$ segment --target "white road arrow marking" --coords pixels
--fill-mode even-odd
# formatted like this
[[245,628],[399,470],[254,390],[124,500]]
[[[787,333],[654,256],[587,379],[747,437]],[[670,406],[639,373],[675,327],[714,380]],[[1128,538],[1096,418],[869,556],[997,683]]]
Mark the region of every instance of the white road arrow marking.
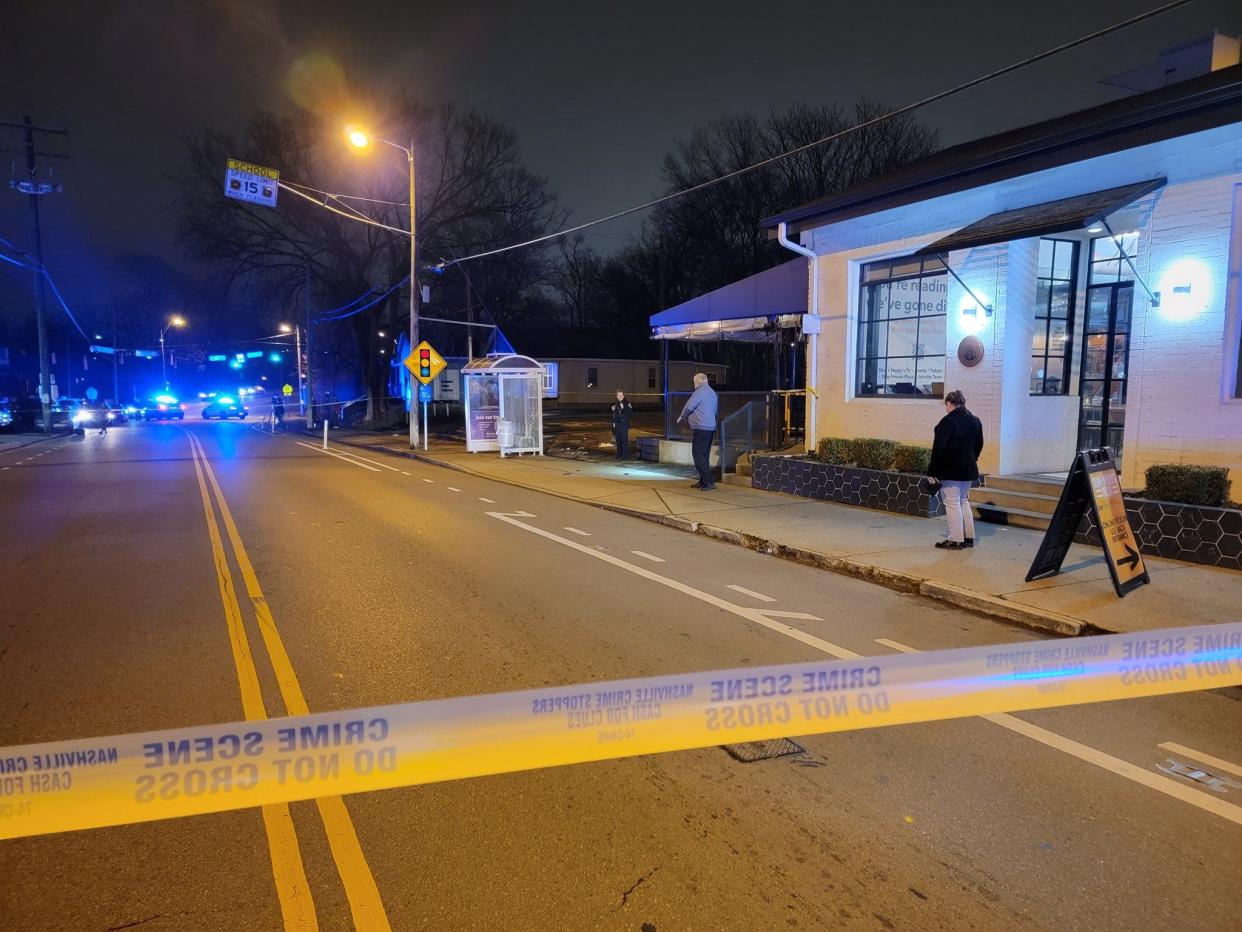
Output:
[[[771,617],[777,613],[762,609],[738,605],[722,598],[598,550],[516,519],[535,516],[526,512],[504,513],[487,511],[488,515],[527,532],[532,533],[641,577],[669,588],[791,638],[826,654],[842,659],[857,659],[862,655],[795,628]],[[811,621],[812,617],[794,613]]]
[[[1103,769],[1222,817],[1229,821],[1242,825],[1242,807],[1206,795],[1200,791],[1171,779],[1152,773],[1145,769],[1026,721],[1008,713],[992,713],[978,717]],[[919,650],[889,639],[880,638],[875,641],[901,653],[916,654]]]

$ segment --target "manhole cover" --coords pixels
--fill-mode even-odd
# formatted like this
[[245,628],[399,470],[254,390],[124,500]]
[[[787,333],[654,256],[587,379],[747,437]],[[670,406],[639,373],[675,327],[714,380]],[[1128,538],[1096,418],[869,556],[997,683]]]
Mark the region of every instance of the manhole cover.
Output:
[[740,762],[747,763],[770,759],[804,752],[804,748],[791,740],[784,738],[727,745],[721,746],[729,755]]

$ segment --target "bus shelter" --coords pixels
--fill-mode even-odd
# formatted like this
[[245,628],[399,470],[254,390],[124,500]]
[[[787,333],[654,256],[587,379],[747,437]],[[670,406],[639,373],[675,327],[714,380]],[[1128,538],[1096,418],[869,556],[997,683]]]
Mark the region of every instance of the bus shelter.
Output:
[[462,368],[467,452],[499,451],[501,455],[529,453],[543,455],[542,402],[543,369],[539,363],[530,357],[514,354],[498,354],[474,359]]

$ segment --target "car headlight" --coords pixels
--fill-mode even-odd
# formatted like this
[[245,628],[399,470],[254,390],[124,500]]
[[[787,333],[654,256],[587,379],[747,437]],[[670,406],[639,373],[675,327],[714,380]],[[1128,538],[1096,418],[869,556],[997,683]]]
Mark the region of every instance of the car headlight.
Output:
[[84,411],[77,411],[72,416],[72,420],[76,423],[84,422],[91,419],[90,412]]

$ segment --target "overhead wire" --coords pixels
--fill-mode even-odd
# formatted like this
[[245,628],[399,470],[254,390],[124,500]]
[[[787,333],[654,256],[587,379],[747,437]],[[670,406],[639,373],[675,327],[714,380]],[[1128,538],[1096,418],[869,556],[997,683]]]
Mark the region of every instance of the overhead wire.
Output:
[[[1173,0],[1167,3],[1008,65],[810,142],[719,176],[593,220],[516,243],[450,260],[447,265],[456,265],[536,245],[620,219],[742,176],[802,153],[842,137],[906,114],[1034,64],[1056,55],[1189,4],[1194,0]],[[354,216],[287,186],[283,181],[281,186],[314,203],[343,216],[409,236],[409,231],[390,226],[363,216]],[[336,196],[322,192],[329,198]]]
[[375,299],[361,306],[340,315],[318,318],[316,322],[322,323],[345,319],[353,316],[367,310],[382,301],[409,281],[409,275],[406,275],[382,294],[378,295]]
[[31,265],[1,254],[0,259],[18,267],[36,272],[45,279],[53,294],[73,325],[84,339],[90,345],[90,339],[79,323],[60,291],[45,264],[40,262],[19,249],[8,240],[0,238],[0,242],[21,256],[30,260]]

